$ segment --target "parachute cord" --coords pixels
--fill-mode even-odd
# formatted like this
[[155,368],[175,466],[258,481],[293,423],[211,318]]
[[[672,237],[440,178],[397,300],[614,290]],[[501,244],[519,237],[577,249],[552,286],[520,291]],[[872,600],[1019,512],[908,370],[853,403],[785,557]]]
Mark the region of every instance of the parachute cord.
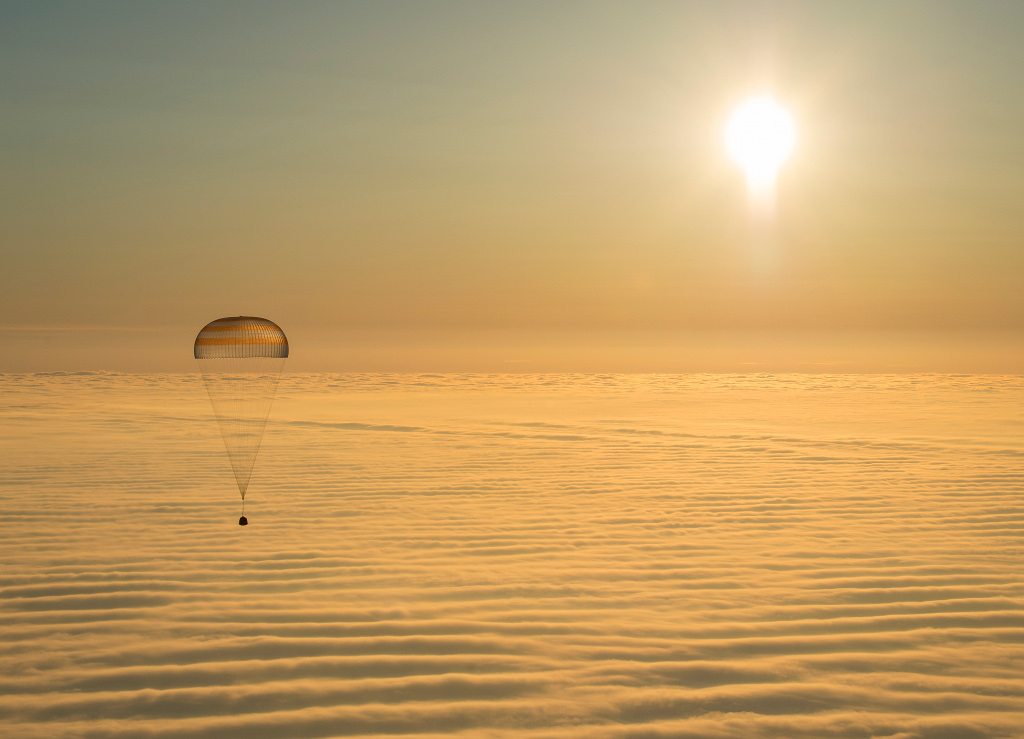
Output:
[[242,515],[244,516],[245,499],[243,496],[242,501]]

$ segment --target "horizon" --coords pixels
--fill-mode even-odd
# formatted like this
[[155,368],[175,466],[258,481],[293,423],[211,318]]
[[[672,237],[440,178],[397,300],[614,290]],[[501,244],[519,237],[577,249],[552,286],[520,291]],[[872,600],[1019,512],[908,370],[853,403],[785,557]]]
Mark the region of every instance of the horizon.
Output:
[[[283,326],[294,348],[285,372],[609,372],[642,373],[741,372],[936,373],[1024,374],[1024,332],[1000,330],[914,331],[808,331],[718,330],[684,331],[398,330],[291,329]],[[189,347],[199,329],[183,327],[0,327],[0,373],[91,370],[135,372],[197,372]]]

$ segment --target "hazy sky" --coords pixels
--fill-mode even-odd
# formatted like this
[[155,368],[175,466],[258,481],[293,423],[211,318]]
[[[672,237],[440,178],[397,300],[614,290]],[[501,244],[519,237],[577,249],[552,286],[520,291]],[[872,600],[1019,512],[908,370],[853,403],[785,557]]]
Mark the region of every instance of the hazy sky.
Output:
[[[981,330],[1023,328],[1024,85],[1023,5],[1018,2],[337,2],[69,3],[31,1],[0,4],[0,324],[6,327],[198,327],[219,315],[263,314],[294,330],[495,330],[648,331],[744,329]],[[793,113],[799,129],[798,150],[781,175],[775,223],[751,223],[742,174],[725,156],[721,133],[730,110],[750,94],[770,89]],[[752,249],[772,255],[759,268]]]

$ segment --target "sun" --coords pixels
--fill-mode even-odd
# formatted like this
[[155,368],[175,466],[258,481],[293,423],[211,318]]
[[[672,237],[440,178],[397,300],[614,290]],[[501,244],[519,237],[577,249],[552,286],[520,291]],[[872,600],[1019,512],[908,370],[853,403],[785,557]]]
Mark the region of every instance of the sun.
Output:
[[796,129],[791,115],[768,95],[748,99],[734,111],[726,127],[725,138],[727,152],[744,170],[751,190],[759,192],[773,187],[779,169],[793,151],[796,141]]

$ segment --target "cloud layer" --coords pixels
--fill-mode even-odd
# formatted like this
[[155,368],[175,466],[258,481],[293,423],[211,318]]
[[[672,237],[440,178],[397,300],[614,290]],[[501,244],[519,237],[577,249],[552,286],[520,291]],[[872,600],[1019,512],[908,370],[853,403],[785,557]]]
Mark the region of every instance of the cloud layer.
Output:
[[644,739],[679,737],[1013,737],[1024,723],[1021,466],[1024,383],[1019,378],[950,376],[286,375],[250,486],[247,529],[235,525],[240,502],[199,376],[87,374],[3,375],[0,478],[3,571],[0,583],[0,730],[18,737],[304,737],[369,736]]

